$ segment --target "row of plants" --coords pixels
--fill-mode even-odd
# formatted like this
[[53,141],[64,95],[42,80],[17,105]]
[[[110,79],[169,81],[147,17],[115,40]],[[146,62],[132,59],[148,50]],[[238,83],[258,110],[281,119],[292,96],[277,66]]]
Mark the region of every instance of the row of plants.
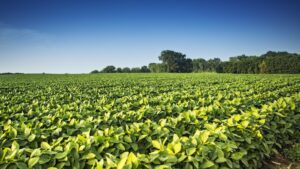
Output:
[[[12,79],[4,79],[0,85],[12,83],[12,87],[1,87],[0,122],[0,168],[151,168],[261,168],[262,161],[288,145],[292,145],[299,139],[300,119],[300,105],[299,80],[298,76],[284,77],[262,76],[258,78],[254,76],[252,78],[240,76],[241,80],[225,75],[217,80],[210,77],[190,75],[186,77],[166,78],[166,75],[152,77],[146,74],[144,79],[140,77],[105,79],[108,77],[90,76],[80,80],[73,76],[64,81],[62,77],[53,77],[49,76],[47,80],[38,78],[33,82],[24,82],[26,78],[30,80],[35,78],[23,76],[19,82]],[[154,79],[163,80],[159,87],[153,89]],[[106,84],[119,84],[121,80],[124,86],[115,85],[112,91],[106,91],[112,88]],[[182,84],[187,81],[191,82],[183,88]],[[262,82],[267,82],[273,86],[267,86]],[[233,84],[232,88],[227,84]],[[246,81],[250,82],[247,87]]]

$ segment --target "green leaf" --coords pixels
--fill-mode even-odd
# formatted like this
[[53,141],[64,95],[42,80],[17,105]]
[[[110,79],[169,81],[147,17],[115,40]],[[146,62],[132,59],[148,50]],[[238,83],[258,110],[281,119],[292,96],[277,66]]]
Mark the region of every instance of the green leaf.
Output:
[[134,153],[130,152],[127,159],[127,163],[130,164],[130,163],[135,165],[137,168],[138,163],[139,163],[138,159],[135,155]]
[[249,167],[249,163],[248,163],[247,159],[243,158],[241,160],[243,164],[247,167]]
[[223,157],[219,157],[216,161],[217,163],[221,163],[226,162],[227,159]]
[[39,157],[34,157],[29,159],[28,164],[29,168],[31,168],[38,163],[39,159]]
[[219,138],[224,141],[228,141],[226,140],[228,139],[226,135],[222,133],[220,133]]
[[181,148],[182,146],[180,142],[178,143],[176,143],[173,148],[174,148],[174,153],[176,154],[181,151]]
[[249,123],[249,121],[245,121],[247,120],[243,121],[242,120],[241,124],[244,128],[248,127]]
[[102,158],[98,163],[97,161],[97,164],[96,169],[103,169],[104,161]]
[[178,162],[181,162],[187,158],[188,157],[184,154],[186,153],[181,153],[180,158],[179,156]]
[[66,163],[67,162],[58,162],[60,163],[56,164],[56,167],[59,169],[63,169]]
[[166,123],[166,119],[162,119],[160,122],[160,126],[163,127],[164,127]]
[[288,103],[290,104],[291,110],[295,110],[296,106],[297,105],[293,102]]
[[174,134],[173,137],[173,142],[175,143],[179,141],[180,140],[177,134]]
[[95,166],[97,163],[97,159],[91,159],[89,160],[88,160],[87,164],[91,166]]
[[88,159],[86,160],[93,159],[97,156],[93,153],[88,153],[88,154],[83,156],[82,159]]
[[167,165],[160,165],[158,166],[157,166],[153,169],[171,169],[171,167]]
[[118,163],[117,165],[117,169],[123,169],[124,166],[126,162],[127,158],[128,157],[123,157]]
[[231,158],[234,160],[240,160],[245,154],[246,156],[246,153],[241,151],[242,152],[236,152],[231,155]]
[[17,138],[17,130],[15,128],[11,127],[11,132],[15,138],[16,136]]
[[217,152],[218,159],[216,161],[217,163],[221,163],[226,162],[226,158],[224,158],[224,153],[221,149],[217,149],[216,153]]
[[15,141],[13,141],[11,148],[12,151],[18,151],[19,149],[19,144]]
[[15,151],[11,151],[5,158],[6,160],[10,160],[14,159],[15,155],[16,157],[17,151],[18,150],[13,150]]
[[202,168],[207,168],[211,167],[215,165],[212,161],[208,160],[207,160],[199,167]]
[[138,151],[139,147],[138,148],[138,144],[134,143],[132,143],[131,146],[132,147],[134,151]]
[[194,148],[190,148],[186,150],[187,154],[188,156],[189,154],[189,156],[194,154],[196,152],[196,148],[192,147]]
[[259,123],[262,125],[265,124],[266,119],[265,121],[265,119],[261,119],[260,121],[259,119]]
[[175,156],[168,156],[167,162],[170,163],[176,163],[177,161],[177,157]]
[[55,156],[56,159],[61,159],[66,157],[68,153],[69,152],[64,151],[66,152],[57,153]]
[[124,136],[124,140],[129,143],[132,143],[132,141],[131,137],[127,136]]
[[2,169],[6,169],[7,168],[9,164],[0,164],[0,168]]
[[31,142],[35,139],[36,135],[35,134],[32,134],[28,137],[28,141]]
[[125,148],[123,144],[122,143],[118,143],[120,144],[117,144],[117,148],[122,151],[125,151]]
[[147,137],[149,135],[140,135],[138,139],[138,141],[139,141]]
[[46,142],[42,142],[41,144],[41,148],[45,150],[47,150],[51,149],[51,146]]
[[24,132],[24,136],[27,137],[30,135],[31,129],[27,127],[25,127]]
[[231,168],[233,168],[233,164],[231,160],[227,159],[226,162],[227,165]]
[[205,131],[200,134],[200,139],[202,143],[206,143],[207,140],[210,134],[210,132],[209,131]]
[[28,169],[27,165],[23,162],[16,162],[16,164],[18,168],[19,169]]
[[233,117],[236,122],[240,121],[241,117],[240,114],[237,114],[233,116]]
[[224,157],[224,153],[221,149],[217,149],[217,151],[216,149],[217,155],[219,158]]
[[162,148],[160,142],[156,140],[153,140],[152,142],[152,146],[160,150]]
[[256,132],[256,136],[260,139],[264,138],[263,137],[263,136],[259,130]]
[[44,164],[50,161],[51,160],[51,156],[47,154],[42,154],[40,157],[39,164]]
[[107,168],[111,168],[116,167],[116,164],[108,157],[106,157],[106,166]]
[[40,149],[34,149],[32,152],[30,157],[38,157],[42,154],[41,153]]

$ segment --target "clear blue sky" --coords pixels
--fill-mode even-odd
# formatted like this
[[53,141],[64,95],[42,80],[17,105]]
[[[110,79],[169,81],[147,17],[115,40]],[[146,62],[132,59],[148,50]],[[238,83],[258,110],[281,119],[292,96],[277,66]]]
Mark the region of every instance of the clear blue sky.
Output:
[[207,59],[217,57],[225,60],[232,56],[244,54],[251,55],[259,55],[270,50],[300,53],[300,1],[277,0],[197,0],[193,1],[183,0],[140,0],[132,1],[118,0],[96,1],[86,0],[0,0],[0,72],[16,72],[37,73],[41,72],[58,73],[86,73],[96,69],[100,69],[107,65],[112,65],[123,67],[130,67],[146,65],[151,62],[158,62],[158,56],[162,50],[169,49],[184,53],[190,58],[197,58],[201,57]]

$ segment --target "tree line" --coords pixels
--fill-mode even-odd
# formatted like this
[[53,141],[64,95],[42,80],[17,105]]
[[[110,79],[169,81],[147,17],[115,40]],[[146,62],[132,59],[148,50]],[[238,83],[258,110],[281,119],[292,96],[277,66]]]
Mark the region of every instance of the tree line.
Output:
[[4,73],[0,73],[0,75],[16,75],[23,74],[25,73],[15,72],[17,73],[9,72],[2,72]]
[[193,59],[187,58],[185,54],[169,50],[163,50],[158,58],[161,63],[151,63],[147,66],[138,67],[130,68],[127,67],[123,68],[117,68],[111,65],[104,68],[101,71],[95,70],[90,73],[150,73],[148,72],[157,73],[162,73],[166,72],[173,73],[207,72],[228,73],[242,73],[246,74],[271,73],[300,73],[300,56],[299,54],[284,52],[276,52],[270,51],[260,56],[248,56],[244,55],[232,57],[230,57],[228,61],[223,61],[219,58],[215,58],[206,60],[202,58]]
[[107,66],[100,71],[96,70],[94,70],[90,73],[150,73],[150,71],[147,66],[138,67],[128,68],[130,67],[119,68],[121,67],[116,68],[116,67],[112,65],[108,65],[110,66]]

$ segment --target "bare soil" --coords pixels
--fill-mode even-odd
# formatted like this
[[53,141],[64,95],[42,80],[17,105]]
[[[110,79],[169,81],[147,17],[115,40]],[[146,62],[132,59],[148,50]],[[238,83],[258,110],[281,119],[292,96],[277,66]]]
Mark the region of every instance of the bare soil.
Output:
[[265,162],[263,167],[261,168],[264,169],[300,169],[300,161],[296,161],[296,162],[291,161],[283,156],[284,155],[278,154],[277,154],[268,161]]

